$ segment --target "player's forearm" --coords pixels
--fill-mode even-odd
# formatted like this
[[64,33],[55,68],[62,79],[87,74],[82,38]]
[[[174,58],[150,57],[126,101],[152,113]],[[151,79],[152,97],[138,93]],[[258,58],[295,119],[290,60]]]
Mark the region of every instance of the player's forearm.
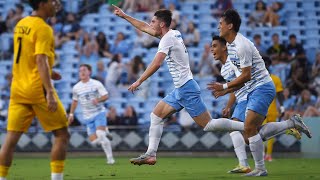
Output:
[[147,68],[145,71],[137,81],[139,81],[141,83],[148,79],[151,75],[152,75],[160,68],[161,64],[158,63],[153,61]]
[[229,99],[227,103],[227,107],[231,108],[235,102],[236,101],[236,97],[234,93],[230,93]]
[[98,100],[100,103],[104,102],[108,99],[108,95],[103,95],[105,96],[100,96],[102,97],[98,98]]
[[156,37],[155,31],[153,30],[152,29],[148,23],[138,20],[128,15],[125,15],[123,18],[133,25],[136,28],[144,32]]
[[74,100],[72,101],[74,102],[72,102],[69,114],[72,114],[73,115],[75,111],[75,110],[77,107],[78,102]]
[[277,92],[277,98],[280,105],[281,106],[283,106],[284,98],[283,91],[279,92]]
[[51,78],[49,66],[48,62],[47,57],[46,55],[37,55],[36,58],[36,62],[38,67],[38,71],[44,87],[47,93],[53,93],[54,89],[52,84],[51,82]]
[[240,85],[233,87],[229,88],[231,87],[228,87],[227,92],[228,93],[232,93],[240,89],[244,86],[244,84],[240,84]]
[[241,75],[234,80],[228,83],[227,82],[228,88],[236,88],[236,89],[238,88],[239,89],[247,82],[251,79],[251,73],[245,72],[244,71]]

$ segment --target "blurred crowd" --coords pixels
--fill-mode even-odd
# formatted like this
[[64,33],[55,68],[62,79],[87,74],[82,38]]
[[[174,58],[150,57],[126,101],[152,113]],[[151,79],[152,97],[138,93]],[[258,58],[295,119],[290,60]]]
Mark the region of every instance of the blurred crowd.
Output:
[[[108,39],[108,35],[103,32],[88,32],[79,25],[82,17],[71,12],[62,11],[55,17],[50,19],[48,23],[52,26],[55,34],[55,43],[56,49],[61,49],[64,43],[72,40],[76,42],[75,49],[77,50],[79,63],[88,63],[94,67],[92,77],[102,82],[106,87],[110,94],[111,98],[116,98],[121,97],[117,87],[125,87],[136,81],[148,66],[142,56],[136,56],[129,58],[128,52],[134,48],[144,48],[149,49],[157,47],[159,40],[136,30],[136,37],[133,42],[127,41],[126,33],[118,32],[113,40]],[[269,56],[272,60],[272,65],[268,71],[279,76],[285,88],[283,92],[285,97],[284,105],[286,109],[285,117],[288,117],[294,113],[299,113],[305,117],[320,116],[320,98],[318,98],[320,91],[320,51],[313,60],[308,60],[303,45],[295,34],[291,34],[287,37],[282,37],[278,34],[273,34],[271,40],[271,46],[267,47],[261,39],[261,34],[255,34],[253,40],[254,43],[263,56]],[[201,25],[187,19],[179,10],[184,1],[176,0],[127,0],[123,1],[113,1],[128,13],[141,12],[152,12],[160,8],[169,8],[173,13],[173,20],[170,28],[179,30],[182,34],[186,47],[199,47],[200,44],[201,34],[198,28]],[[272,27],[286,24],[283,8],[285,4],[275,1],[267,4],[266,1],[258,0],[251,12],[247,21],[247,25],[251,27]],[[224,80],[220,75],[221,64],[217,61],[215,61],[210,51],[211,47],[210,42],[201,47],[203,52],[199,52],[201,57],[200,62],[190,61],[193,73],[197,77],[213,77],[218,81]],[[129,105],[125,109],[123,113],[118,113],[116,108],[112,107],[108,107],[108,112],[106,115],[109,125],[138,125],[138,116],[134,107]],[[6,17],[0,16],[0,34],[5,33],[12,33],[15,25],[20,19],[27,15],[22,4],[17,4],[15,8],[8,11]],[[10,91],[11,74],[8,74],[5,78],[7,83],[1,88],[0,111],[0,118],[3,122],[6,117]],[[233,4],[231,0],[216,0],[211,16],[218,19],[223,12],[229,8],[233,8]],[[148,98],[149,85],[146,81],[137,96],[146,99]],[[11,59],[13,51],[12,43],[8,51],[1,52],[1,59]],[[183,112],[178,117],[172,116],[167,124],[184,124],[179,121],[179,117],[187,118]],[[182,125],[187,129],[193,124]],[[279,39],[287,39],[283,43]],[[58,64],[59,67],[59,57],[57,56]],[[107,62],[101,59],[108,59]],[[122,61],[125,57],[126,61]]]

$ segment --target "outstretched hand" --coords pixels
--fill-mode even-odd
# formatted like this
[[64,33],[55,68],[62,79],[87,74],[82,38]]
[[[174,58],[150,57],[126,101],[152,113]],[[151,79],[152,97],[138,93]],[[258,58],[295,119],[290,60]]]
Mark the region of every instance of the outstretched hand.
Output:
[[130,91],[133,93],[135,92],[133,91],[139,90],[138,87],[142,84],[138,81],[137,81],[131,85],[128,89]]
[[114,8],[114,14],[122,18],[124,18],[125,14],[126,15],[122,10],[122,9],[117,6],[113,4],[112,5]]

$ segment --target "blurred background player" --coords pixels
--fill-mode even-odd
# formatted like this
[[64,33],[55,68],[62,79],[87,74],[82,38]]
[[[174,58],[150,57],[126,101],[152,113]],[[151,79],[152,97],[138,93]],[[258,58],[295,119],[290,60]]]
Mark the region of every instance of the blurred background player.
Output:
[[5,180],[13,158],[13,154],[15,147],[23,132],[27,132],[30,125],[36,115],[45,131],[51,131],[55,137],[51,152],[51,180],[63,180],[64,161],[66,157],[66,150],[68,145],[69,135],[67,128],[68,125],[65,111],[52,84],[50,78],[52,74],[55,79],[58,75],[52,73],[52,68],[55,60],[54,43],[54,36],[52,28],[45,21],[50,17],[55,16],[56,12],[59,8],[60,4],[59,0],[28,0],[33,10],[32,15],[26,17],[19,21],[14,30],[14,43],[13,76],[11,88],[11,93],[8,117],[7,134],[0,153],[0,179]]
[[101,146],[105,153],[107,158],[107,164],[114,164],[115,160],[113,158],[111,144],[110,140],[106,136],[106,124],[107,126],[106,117],[106,112],[103,104],[108,98],[108,93],[102,83],[96,80],[90,78],[92,70],[90,65],[86,64],[80,64],[79,75],[80,81],[73,88],[73,99],[68,119],[71,124],[74,119],[74,113],[79,101],[81,106],[83,114],[83,119],[81,123],[87,125],[87,132],[90,140],[93,145],[101,145]]
[[[265,56],[263,58],[265,65],[270,74],[272,80],[275,86],[276,92],[276,96],[270,105],[267,114],[266,118],[263,124],[265,124],[269,122],[276,122],[279,116],[277,105],[277,99],[280,106],[279,108],[281,117],[279,119],[284,115],[285,109],[283,105],[284,98],[283,91],[283,86],[281,80],[278,76],[275,75],[270,73],[269,68],[271,64],[271,60],[269,57]],[[265,160],[271,162],[272,160],[272,154],[273,150],[274,138],[272,138],[267,141]],[[289,132],[298,139],[302,138],[301,137],[300,133],[295,129],[290,129]]]

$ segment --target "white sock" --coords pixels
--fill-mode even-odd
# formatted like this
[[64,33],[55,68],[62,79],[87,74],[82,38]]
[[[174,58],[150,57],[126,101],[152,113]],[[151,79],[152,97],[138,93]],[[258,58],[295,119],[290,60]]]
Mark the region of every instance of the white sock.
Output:
[[240,131],[234,131],[230,133],[230,134],[233,144],[235,152],[241,166],[249,166],[249,165],[247,161],[246,146],[243,136]]
[[111,143],[107,137],[106,139],[106,132],[102,130],[97,130],[96,133],[101,144],[101,146],[105,153],[108,160],[114,159],[113,158]]
[[0,177],[0,180],[8,180],[4,177]]
[[259,133],[261,137],[264,141],[269,139],[281,133],[286,130],[294,127],[294,123],[290,120],[285,120],[287,121],[277,122],[273,122],[267,123],[261,127]]
[[244,124],[243,122],[239,122],[235,121],[225,118],[220,118],[218,119],[213,119],[207,123],[207,124],[204,129],[204,131],[243,131],[244,129]]
[[162,135],[164,122],[163,119],[157,116],[152,112],[150,116],[151,120],[149,131],[149,142],[148,149],[146,153],[152,156],[156,156],[156,154],[161,138]]
[[254,160],[255,162],[255,168],[261,170],[265,170],[265,167],[263,154],[264,148],[263,142],[261,138],[260,134],[257,134],[253,136],[248,138],[249,142],[249,146]]
[[63,180],[63,173],[51,173],[51,180]]

